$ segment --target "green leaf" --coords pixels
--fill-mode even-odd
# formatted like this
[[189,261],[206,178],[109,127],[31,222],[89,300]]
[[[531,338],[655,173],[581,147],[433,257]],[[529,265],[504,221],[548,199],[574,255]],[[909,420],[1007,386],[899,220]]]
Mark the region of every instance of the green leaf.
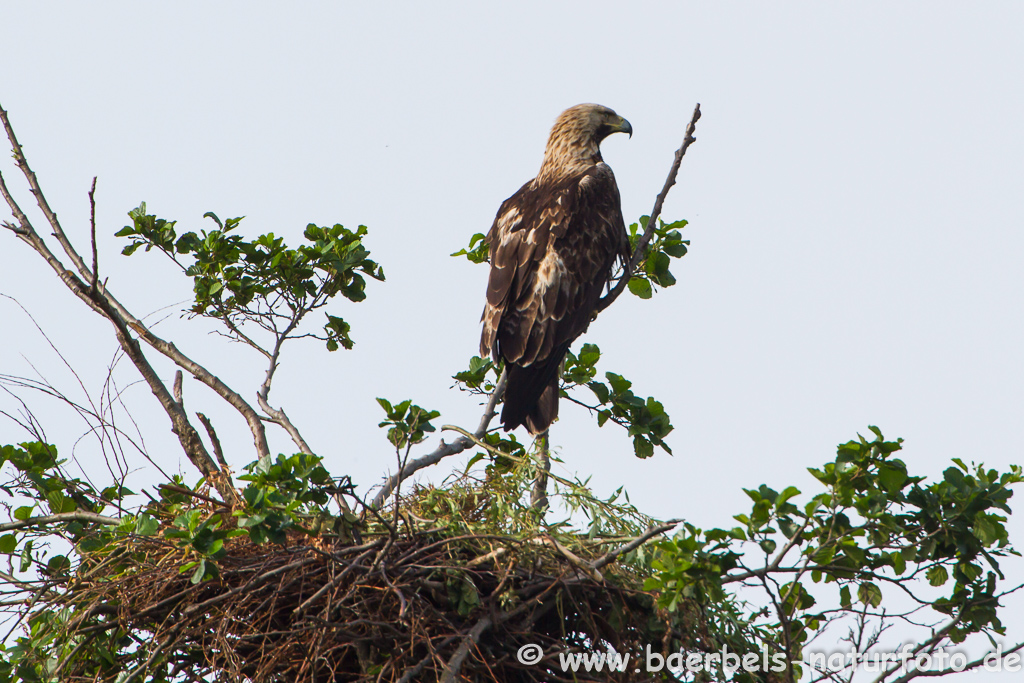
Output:
[[25,545],[20,556],[20,571],[25,572],[29,569],[32,563],[32,552],[34,544],[34,541],[30,539]]
[[653,456],[653,444],[639,435],[634,437],[634,448],[636,457],[643,459]]
[[679,258],[685,256],[688,250],[688,242],[678,242],[680,243],[666,245],[663,249],[664,252],[675,258]]
[[451,254],[451,257],[466,256],[469,261],[477,264],[486,262],[489,257],[489,245],[484,234],[480,233],[476,233],[471,238],[468,247]]
[[776,499],[774,504],[777,509],[781,508],[789,499],[801,493],[800,490],[793,486],[789,486],[781,492]]
[[642,299],[650,299],[653,295],[653,289],[650,281],[646,278],[634,276],[630,278],[627,285],[630,292]]
[[615,393],[620,394],[629,390],[631,386],[631,382],[620,375],[611,372],[607,372],[606,377]]
[[64,555],[57,555],[47,560],[47,570],[51,575],[55,575],[65,573],[71,568],[71,561]]
[[935,565],[927,570],[926,576],[931,586],[939,587],[945,584],[948,579],[948,573],[945,567],[941,565]]
[[597,381],[588,382],[588,386],[602,404],[609,401],[611,393],[607,385]]
[[843,585],[840,590],[840,602],[841,606],[848,609],[852,606],[850,590],[848,585]]
[[889,554],[893,561],[894,572],[898,575],[902,575],[906,569],[906,561],[901,552],[894,552]]
[[862,582],[858,588],[858,598],[861,603],[872,607],[876,607],[880,605],[882,600],[882,592],[878,586],[871,582]]
[[878,475],[881,483],[889,493],[894,493],[900,490],[908,478],[906,471],[895,466],[892,462],[891,464],[884,464],[879,467]]
[[6,534],[0,537],[0,553],[7,554],[13,553],[17,546],[17,537],[13,534]]

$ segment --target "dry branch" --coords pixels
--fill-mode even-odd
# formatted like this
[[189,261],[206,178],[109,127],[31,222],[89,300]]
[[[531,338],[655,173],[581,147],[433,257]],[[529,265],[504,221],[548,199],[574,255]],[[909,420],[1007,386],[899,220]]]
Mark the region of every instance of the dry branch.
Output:
[[206,450],[181,406],[157,375],[136,339],[131,336],[130,330],[134,331],[153,348],[165,354],[178,365],[209,386],[238,410],[249,423],[258,453],[262,456],[269,454],[264,428],[257,413],[237,394],[207,370],[184,355],[172,344],[157,337],[145,327],[140,320],[128,312],[106,288],[95,286],[96,275],[87,268],[83,259],[75,250],[46,200],[35,174],[30,168],[5,111],[0,106],[0,119],[12,146],[15,162],[24,174],[39,207],[47,219],[56,238],[78,271],[78,275],[66,268],[57,256],[51,251],[10,192],[2,175],[0,175],[0,191],[18,222],[17,226],[5,224],[42,257],[76,296],[112,323],[120,346],[139,371],[171,420],[172,428],[188,458],[213,485],[230,505],[238,502],[237,492],[225,480],[213,459]]
[[621,547],[614,550],[610,551],[591,564],[591,567],[596,570],[614,561],[621,555],[632,551],[639,547],[654,537],[662,534],[674,528],[683,521],[679,519],[673,519],[653,527],[643,534],[625,544]]
[[696,139],[693,135],[696,124],[701,116],[700,104],[698,102],[686,130],[684,140],[676,153],[664,185],[661,191],[657,196],[645,230],[637,244],[632,256],[617,284],[598,302],[597,311],[602,312],[622,293],[636,267],[645,254],[645,250],[653,235],[666,198],[670,189],[675,184],[682,159],[688,148]]
[[106,525],[116,525],[120,523],[119,519],[85,511],[76,511],[64,513],[34,517],[23,520],[0,524],[0,533],[28,527],[43,527],[57,523],[62,523],[75,521],[101,524]]

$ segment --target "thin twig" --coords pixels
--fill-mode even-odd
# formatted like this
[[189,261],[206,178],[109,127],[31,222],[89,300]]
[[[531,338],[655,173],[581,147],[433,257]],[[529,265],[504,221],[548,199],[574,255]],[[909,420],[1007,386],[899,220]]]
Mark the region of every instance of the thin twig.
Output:
[[97,177],[94,176],[90,190],[88,194],[90,205],[90,223],[91,237],[92,259],[92,276],[90,290],[95,297],[98,285],[98,256],[96,235],[95,200],[95,196]]
[[0,189],[23,229],[16,233],[44,258],[71,291],[94,310],[100,313],[113,324],[119,344],[142,375],[171,421],[172,429],[189,459],[205,477],[209,478],[227,502],[232,503],[239,501],[237,492],[222,481],[213,458],[209,455],[184,411],[176,402],[144,354],[138,341],[131,337],[129,330],[135,330],[147,344],[172,359],[175,363],[212,388],[245,417],[250,426],[258,453],[262,457],[270,454],[264,428],[255,410],[237,394],[206,369],[185,356],[172,344],[157,337],[137,318],[128,311],[105,287],[94,290],[82,280],[92,281],[92,275],[81,257],[74,249],[46,201],[35,175],[29,166],[5,111],[0,106],[0,118],[12,147],[16,163],[25,176],[40,208],[50,223],[54,235],[80,274],[81,278],[63,264],[49,248],[18,206],[0,176]]
[[615,560],[620,555],[630,552],[642,545],[655,536],[662,534],[672,529],[684,520],[678,519],[673,519],[653,527],[643,534],[635,538],[617,549],[608,552],[589,565],[595,569],[599,569]]
[[383,560],[379,567],[379,573],[387,585],[396,595],[400,602],[400,607],[398,615],[398,620],[400,621],[404,619],[408,604],[402,592],[391,580],[387,575],[386,564]]
[[663,207],[664,202],[670,189],[675,183],[682,159],[688,148],[696,139],[693,135],[696,124],[701,116],[700,104],[698,102],[686,130],[684,139],[680,148],[676,151],[674,160],[664,185],[657,197],[645,230],[638,243],[630,260],[615,287],[599,301],[596,309],[597,313],[605,310],[625,289],[632,274],[639,263],[646,256],[645,250],[652,237]]
[[547,535],[533,540],[534,543],[546,543],[555,549],[572,564],[578,568],[592,580],[601,583],[605,582],[602,574],[589,563],[576,555],[550,535]]
[[340,572],[338,576],[325,584],[310,597],[293,610],[294,615],[302,612],[324,594],[330,590],[338,586],[352,570],[359,566],[361,561],[367,557],[375,550],[379,547],[382,541],[378,540],[368,544],[368,549],[363,552],[360,556],[356,558]]
[[192,497],[223,508],[224,504],[223,502],[185,487],[174,484],[168,484],[158,484],[157,488]]
[[[414,666],[408,669],[398,681],[397,683],[408,683],[419,676],[427,665],[434,659],[435,655],[432,650]],[[446,638],[438,645],[437,649],[442,649],[455,640],[457,637],[451,636]],[[428,647],[431,645],[428,640]]]
[[[285,340],[289,339],[289,335],[298,325],[302,316],[301,312],[293,315],[289,323],[283,331],[276,334],[276,339],[273,350],[268,357],[269,362],[264,381],[257,393],[257,403],[273,422],[284,428],[301,452],[307,455],[313,455],[312,451],[295,425],[291,421],[282,408],[273,408],[269,403],[269,395],[273,378],[278,367],[281,348]],[[242,334],[235,328],[236,333]]]
[[492,551],[468,561],[465,566],[468,568],[472,568],[491,560],[495,560],[505,554],[508,549],[506,546],[500,546]]
[[37,204],[49,223],[53,231],[53,235],[61,245],[82,277],[86,279],[91,279],[91,275],[83,260],[72,247],[57,218],[48,203],[42,191],[36,175],[29,166],[27,159],[10,123],[7,112],[0,106],[0,119],[11,144],[14,160],[28,182],[32,193],[36,200]]
[[549,453],[549,430],[545,429],[536,439],[537,447],[536,459],[537,463],[537,473],[531,493],[531,507],[536,511],[541,519],[549,506],[547,494],[548,478],[551,464]]
[[[793,547],[803,540],[802,535],[806,528],[813,518],[813,514],[806,517],[804,522],[793,535],[784,547],[779,551],[774,559],[765,567],[733,575],[729,575],[723,578],[723,583],[729,583],[746,580],[750,578],[759,577],[769,573],[779,571],[781,563],[784,558]],[[790,568],[782,571],[798,571],[798,568]]]

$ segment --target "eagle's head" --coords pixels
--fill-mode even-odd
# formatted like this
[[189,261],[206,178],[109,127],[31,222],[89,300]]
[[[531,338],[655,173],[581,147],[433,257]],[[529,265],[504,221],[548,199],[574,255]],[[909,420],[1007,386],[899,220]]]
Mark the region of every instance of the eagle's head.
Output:
[[582,171],[591,166],[602,161],[599,148],[600,142],[609,135],[616,132],[633,133],[629,122],[609,108],[595,104],[579,104],[564,111],[557,119],[551,131],[538,181],[560,178]]

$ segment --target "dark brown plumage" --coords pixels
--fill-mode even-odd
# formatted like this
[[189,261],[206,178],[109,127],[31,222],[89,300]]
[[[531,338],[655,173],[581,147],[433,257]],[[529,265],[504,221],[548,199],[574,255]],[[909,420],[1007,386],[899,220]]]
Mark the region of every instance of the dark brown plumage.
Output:
[[539,174],[501,205],[488,236],[491,264],[481,342],[481,355],[505,360],[508,372],[501,422],[506,431],[524,423],[532,434],[544,432],[557,416],[559,376],[565,355],[572,342],[587,329],[617,260],[624,261],[629,258],[629,245],[614,175],[600,155],[599,143],[613,132],[633,133],[629,123],[610,109],[594,104],[580,104],[561,113],[551,132]]

